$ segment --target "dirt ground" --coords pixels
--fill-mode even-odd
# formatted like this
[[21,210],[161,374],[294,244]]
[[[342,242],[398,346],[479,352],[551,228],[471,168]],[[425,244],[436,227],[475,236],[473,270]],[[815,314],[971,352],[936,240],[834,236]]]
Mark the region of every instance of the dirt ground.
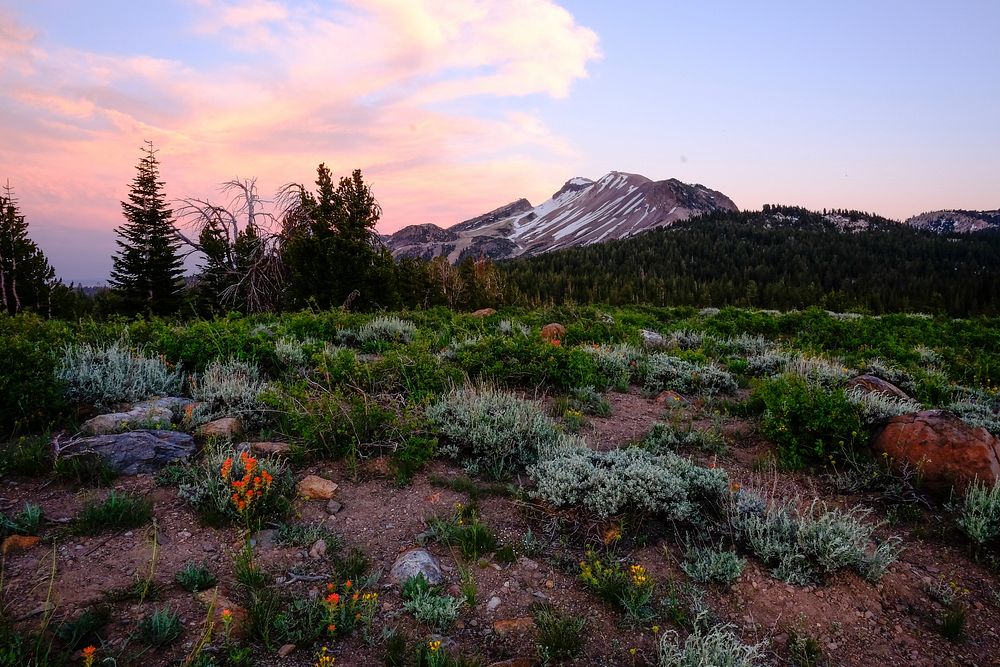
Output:
[[[859,667],[891,665],[1000,665],[1000,599],[997,576],[972,560],[939,505],[909,519],[878,529],[879,537],[902,536],[906,550],[876,586],[851,573],[839,573],[820,586],[793,586],[776,579],[751,556],[742,577],[729,589],[709,588],[705,600],[716,618],[734,624],[745,642],[767,642],[771,665],[791,664],[787,644],[793,635],[814,637],[828,665]],[[586,646],[578,665],[655,665],[657,637],[651,625],[634,625],[588,592],[577,577],[575,550],[589,534],[600,535],[601,525],[581,523],[576,534],[560,533],[528,502],[497,494],[479,500],[479,515],[501,542],[519,549],[528,530],[544,548],[507,564],[486,557],[472,567],[477,586],[476,606],[463,609],[458,623],[443,640],[448,650],[481,657],[486,664],[514,659],[509,665],[533,664],[535,642],[530,620],[532,605],[544,600],[587,619]],[[70,535],[65,524],[76,514],[87,494],[104,494],[107,490],[80,490],[46,480],[7,479],[0,482],[0,511],[15,512],[27,501],[42,506],[46,519],[41,544],[6,554],[3,578],[4,602],[25,629],[35,627],[46,617],[45,599],[54,601],[53,620],[69,618],[150,573],[153,527],[89,537]],[[114,488],[145,494],[153,501],[158,555],[153,572],[162,589],[157,600],[117,602],[105,633],[111,649],[145,666],[179,664],[199,639],[207,615],[204,603],[172,583],[175,573],[187,564],[205,562],[219,579],[219,600],[237,598],[231,563],[244,538],[236,529],[205,528],[172,488],[158,488],[149,475],[117,479]],[[367,461],[354,477],[342,462],[297,468],[296,475],[315,474],[337,481],[341,511],[329,515],[323,501],[295,500],[295,522],[321,524],[368,554],[373,571],[387,572],[399,553],[414,547],[430,515],[450,515],[456,502],[468,503],[471,499],[442,485],[441,479],[465,477],[459,467],[438,461],[417,475],[410,486],[397,487],[380,461]],[[722,424],[729,450],[714,460],[736,482],[775,498],[821,499],[844,508],[860,504],[874,509],[873,519],[884,519],[888,508],[874,495],[841,496],[821,477],[776,472],[765,457],[769,450],[748,422],[728,417]],[[605,449],[642,438],[655,421],[669,418],[665,406],[634,392],[608,395],[614,413],[608,418],[591,418],[581,432],[593,446]],[[280,546],[259,538],[256,548],[261,563],[290,594],[318,596],[331,567],[328,560],[310,557],[306,549]],[[662,592],[668,583],[688,580],[679,566],[685,548],[679,533],[671,526],[642,526],[646,539],[636,544],[629,561],[644,564]],[[182,637],[167,649],[148,649],[132,636],[138,620],[157,605],[178,611],[185,625]],[[968,609],[965,637],[959,644],[946,640],[935,627],[944,608],[926,592],[931,584],[954,586]],[[394,626],[419,639],[432,634],[403,612],[399,591],[382,578],[379,583],[380,607],[376,628]],[[384,648],[366,644],[358,634],[330,645],[339,665],[382,665]],[[282,658],[259,649],[254,665],[314,665],[312,649],[299,649]],[[686,401],[672,413],[701,428],[718,423],[699,401]],[[439,559],[452,593],[458,595],[458,559],[447,547],[426,546]],[[694,453],[705,464],[714,455]],[[661,632],[675,629],[660,620]]]

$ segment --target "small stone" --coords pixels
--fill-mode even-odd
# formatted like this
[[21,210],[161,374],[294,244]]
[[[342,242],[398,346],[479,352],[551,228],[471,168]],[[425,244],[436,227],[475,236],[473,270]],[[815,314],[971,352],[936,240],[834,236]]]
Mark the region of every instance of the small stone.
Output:
[[308,475],[298,482],[297,486],[298,494],[308,499],[313,499],[328,500],[332,498],[339,485],[332,481],[315,475]]
[[280,442],[254,442],[248,444],[250,450],[256,455],[261,456],[279,456],[286,455],[290,452],[291,447],[288,443]]
[[555,582],[550,579],[545,581],[545,587],[549,589],[553,589],[555,586]]
[[524,617],[520,618],[500,620],[495,622],[493,628],[499,634],[508,634],[513,633],[524,634],[530,632],[535,626],[534,618],[529,617]]
[[296,646],[293,644],[286,644],[278,648],[277,655],[282,658],[286,657],[292,653],[296,650]]
[[242,432],[242,425],[239,419],[232,417],[224,417],[207,423],[198,428],[196,434],[203,438],[214,438],[230,440],[234,437]]
[[499,607],[501,603],[501,599],[497,596],[493,596],[487,603],[486,608],[488,612],[493,612]]
[[193,534],[186,530],[183,530],[179,531],[178,536],[182,539],[186,539],[191,537],[192,535]]
[[443,580],[441,567],[435,558],[427,551],[423,549],[412,549],[401,554],[395,561],[390,570],[390,579],[397,584],[402,585],[409,577],[423,574],[430,584],[435,585],[440,584]]
[[342,504],[334,500],[330,500],[326,505],[326,510],[330,515],[334,515],[340,512],[342,508]]
[[309,556],[314,559],[320,559],[325,558],[327,551],[327,542],[323,539],[318,539],[311,547],[309,550]]

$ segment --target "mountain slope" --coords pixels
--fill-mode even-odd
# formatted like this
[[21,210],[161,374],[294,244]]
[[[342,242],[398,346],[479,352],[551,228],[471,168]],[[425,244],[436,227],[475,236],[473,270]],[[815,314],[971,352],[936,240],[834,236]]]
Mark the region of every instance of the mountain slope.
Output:
[[428,258],[442,254],[454,263],[468,256],[486,256],[497,259],[537,254],[563,248],[586,245],[628,237],[653,228],[668,226],[692,216],[720,210],[737,211],[735,204],[723,194],[700,185],[688,185],[677,180],[653,181],[641,175],[611,172],[597,181],[584,178],[570,179],[549,199],[533,208],[527,200],[522,199],[446,229],[429,224],[408,226],[385,238],[394,255]]
[[950,210],[943,210],[924,213],[907,219],[906,224],[914,228],[926,230],[942,234],[989,232],[1000,232],[1000,210],[984,211]]

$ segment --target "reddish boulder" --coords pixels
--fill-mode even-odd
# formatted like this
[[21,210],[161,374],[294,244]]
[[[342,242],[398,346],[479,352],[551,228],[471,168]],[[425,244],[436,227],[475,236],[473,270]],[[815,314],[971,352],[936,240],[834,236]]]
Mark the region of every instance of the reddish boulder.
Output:
[[891,419],[875,437],[872,444],[874,451],[887,455],[895,464],[908,464],[917,468],[922,486],[932,491],[947,493],[953,489],[961,493],[975,478],[992,486],[1000,477],[1000,441],[984,428],[971,426],[952,413],[942,410],[930,410],[898,416]]
[[491,316],[496,313],[496,310],[492,308],[483,308],[475,311],[471,313],[472,316],[477,317],[483,318]]
[[556,323],[550,323],[541,328],[541,338],[547,342],[551,343],[555,340],[561,341],[565,337],[566,329],[563,325]]
[[893,384],[876,376],[868,374],[864,374],[851,379],[847,384],[848,388],[859,387],[867,393],[880,393],[901,398],[909,398],[907,394]]

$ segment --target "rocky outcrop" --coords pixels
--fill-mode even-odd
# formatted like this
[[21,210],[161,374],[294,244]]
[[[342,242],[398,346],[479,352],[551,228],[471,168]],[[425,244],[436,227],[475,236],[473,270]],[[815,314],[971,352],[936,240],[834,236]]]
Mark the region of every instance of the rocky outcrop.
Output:
[[995,233],[1000,232],[1000,210],[973,211],[967,210],[942,210],[920,214],[910,218],[904,223],[914,228],[925,230],[940,234]]
[[128,410],[100,415],[85,422],[81,428],[82,432],[89,435],[104,435],[139,429],[149,429],[168,428],[182,419],[190,406],[195,405],[193,400],[180,397],[160,397],[136,403]]
[[868,374],[864,374],[853,378],[846,383],[848,388],[858,387],[868,393],[880,393],[896,397],[905,399],[910,397],[906,393],[893,384],[876,376]]
[[1000,479],[1000,441],[984,428],[971,426],[952,413],[944,410],[929,410],[899,416],[890,420],[874,438],[872,446],[875,451],[888,457],[895,466],[905,464],[918,468],[920,482],[926,489],[947,495],[952,489],[960,493],[976,478],[990,486]]
[[140,430],[123,433],[82,438],[74,441],[61,449],[60,456],[95,454],[103,458],[116,473],[122,475],[133,475],[147,473],[154,473],[170,463],[185,460],[195,453],[196,445],[191,435],[180,432],[167,430]]

